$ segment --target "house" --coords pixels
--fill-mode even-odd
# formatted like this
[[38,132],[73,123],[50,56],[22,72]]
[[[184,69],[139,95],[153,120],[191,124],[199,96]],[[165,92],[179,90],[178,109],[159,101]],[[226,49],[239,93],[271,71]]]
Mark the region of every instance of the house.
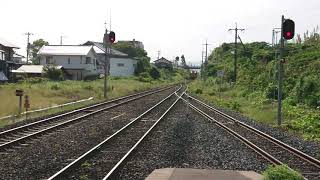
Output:
[[173,68],[173,62],[172,62],[168,60],[163,57],[161,57],[161,58],[154,61],[154,65],[158,68],[162,68],[171,69]]
[[49,65],[62,66],[66,72],[66,73],[70,75],[70,79],[75,80],[82,80],[89,76],[98,75],[97,66],[97,55],[92,45],[82,46],[84,45],[45,45],[39,50],[38,54],[40,57],[40,65]]
[[0,39],[0,81],[7,81],[12,79],[11,72],[11,70],[15,68],[16,67],[16,63],[13,61],[13,57],[15,53],[14,49],[20,49],[17,46],[1,38]]
[[[137,65],[137,60],[129,57],[128,55],[117,50],[111,48],[110,62],[109,65],[109,72],[111,76],[129,76],[134,75],[134,72]],[[83,44],[84,45],[92,45],[97,55],[97,69],[99,73],[100,74],[104,74],[105,50],[106,51],[104,46],[103,43],[97,42],[89,41]]]
[[118,43],[125,43],[132,44],[135,48],[139,48],[144,49],[144,46],[142,42],[138,41],[137,42],[134,38],[132,41],[118,41]]
[[[44,71],[43,72],[44,65],[23,65],[16,70],[12,70],[12,72],[15,76],[15,77],[19,79],[19,78],[26,77],[41,77],[43,75]],[[61,66],[55,66],[56,69],[60,69],[64,71],[65,71],[63,67]]]

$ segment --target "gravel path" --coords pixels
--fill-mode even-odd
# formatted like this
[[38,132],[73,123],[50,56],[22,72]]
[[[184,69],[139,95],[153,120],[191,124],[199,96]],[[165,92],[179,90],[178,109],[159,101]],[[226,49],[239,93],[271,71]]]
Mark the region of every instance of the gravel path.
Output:
[[172,167],[208,169],[219,169],[242,170],[253,170],[259,172],[265,169],[269,163],[262,159],[254,152],[238,140],[220,128],[209,122],[201,116],[191,111],[188,117],[184,114],[188,111],[185,105],[180,101],[162,122],[157,126],[155,130],[132,156],[120,173],[119,179],[143,179],[155,169]]
[[[295,148],[310,155],[319,159],[320,159],[320,143],[319,143],[312,141],[308,141],[304,140],[301,136],[295,134],[289,133],[289,132],[282,129],[272,127],[265,124],[260,123],[253,119],[247,117],[237,112],[221,108],[221,107],[211,104],[209,104],[213,107],[237,119],[265,133],[270,135],[279,140],[286,143]],[[202,98],[196,97],[200,100]]]
[[0,154],[0,173],[1,179],[41,179],[49,177],[69,163],[82,154],[122,127],[132,119],[152,106],[174,90],[168,90],[156,95],[151,95],[138,100],[91,117],[78,123],[46,135],[32,141],[33,142],[28,142],[28,146],[22,146],[13,150],[7,154]]

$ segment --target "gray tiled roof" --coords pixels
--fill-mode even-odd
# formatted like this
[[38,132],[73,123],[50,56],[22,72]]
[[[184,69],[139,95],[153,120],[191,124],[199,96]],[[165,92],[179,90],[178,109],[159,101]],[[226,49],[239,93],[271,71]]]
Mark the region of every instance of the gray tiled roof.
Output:
[[[104,53],[106,51],[104,46],[103,43],[99,42],[89,41],[83,44],[84,45],[92,45],[99,48],[101,51],[102,52],[96,51],[97,55],[98,54]],[[113,49],[111,49],[111,54],[114,56],[128,57],[128,54],[126,54],[117,50]]]

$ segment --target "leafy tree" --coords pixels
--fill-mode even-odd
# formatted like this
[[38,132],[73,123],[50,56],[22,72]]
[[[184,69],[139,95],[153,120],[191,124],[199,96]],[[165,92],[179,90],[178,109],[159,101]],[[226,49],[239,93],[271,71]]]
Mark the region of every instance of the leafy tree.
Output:
[[142,57],[138,59],[137,65],[135,70],[135,74],[138,75],[143,72],[146,72],[150,67],[150,58],[148,57]]
[[128,54],[128,56],[132,58],[139,57],[145,57],[147,56],[147,52],[143,49],[134,47],[134,45],[128,42],[119,42],[115,44],[113,44],[113,48],[114,48],[118,50],[127,54]]
[[186,62],[185,57],[183,54],[181,57],[181,63],[183,67],[186,67],[187,66]]
[[150,71],[150,76],[154,79],[158,79],[162,76],[161,75],[158,69],[154,67],[152,67]]
[[64,74],[61,69],[58,69],[54,66],[44,66],[43,70],[44,72],[44,77],[45,77],[51,80],[58,81],[64,80]]
[[179,57],[178,55],[175,59],[175,63],[177,66],[179,61]]
[[31,60],[33,64],[40,64],[40,58],[37,54],[40,49],[43,45],[48,45],[50,44],[46,41],[42,39],[40,39],[33,41],[34,42],[30,45],[31,59]]

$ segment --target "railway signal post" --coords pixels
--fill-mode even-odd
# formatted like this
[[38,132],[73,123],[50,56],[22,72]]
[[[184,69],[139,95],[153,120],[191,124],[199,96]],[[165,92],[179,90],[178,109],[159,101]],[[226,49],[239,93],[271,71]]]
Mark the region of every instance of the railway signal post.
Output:
[[104,98],[107,98],[107,76],[109,72],[109,65],[111,50],[111,44],[115,42],[115,33],[112,31],[111,30],[108,34],[108,30],[106,28],[103,40],[103,42],[105,49],[105,53],[104,70]]
[[284,52],[285,40],[289,40],[293,38],[294,36],[294,32],[295,26],[294,21],[293,21],[289,19],[285,19],[283,15],[282,14],[281,23],[281,31],[280,50],[279,66],[278,75],[278,103],[277,122],[279,126],[280,126],[282,122],[282,92],[283,76],[282,78],[284,71],[283,64],[285,61],[284,57]]

